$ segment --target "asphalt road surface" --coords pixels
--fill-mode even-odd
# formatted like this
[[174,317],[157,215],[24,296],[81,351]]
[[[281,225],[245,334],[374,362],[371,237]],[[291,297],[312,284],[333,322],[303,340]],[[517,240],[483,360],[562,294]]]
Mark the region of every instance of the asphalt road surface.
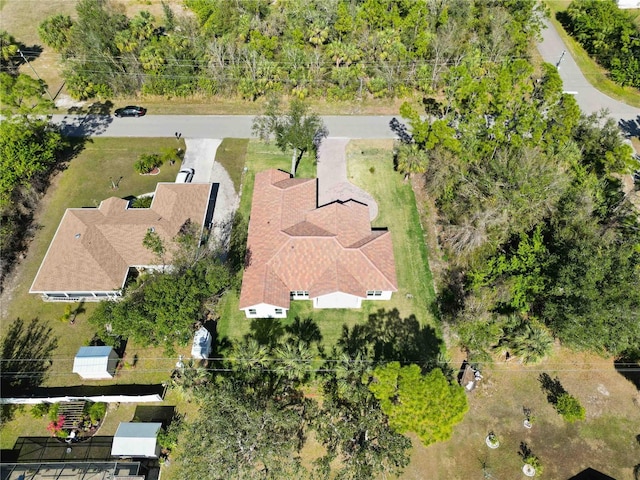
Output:
[[584,113],[588,114],[605,109],[609,110],[609,115],[614,118],[625,132],[634,135],[640,135],[640,109],[615,100],[602,93],[590,84],[581,71],[568,51],[566,46],[553,25],[547,19],[546,24],[547,28],[542,33],[543,40],[538,44],[538,50],[545,61],[558,67],[565,91],[574,94],[578,104]]
[[[74,136],[133,137],[171,137],[178,133],[187,138],[252,138],[251,126],[254,116],[230,115],[150,115],[138,118],[117,118],[107,115],[53,115],[53,121],[63,126],[64,133]],[[395,138],[389,126],[392,116],[324,116],[323,120],[329,131],[329,135],[350,138]]]

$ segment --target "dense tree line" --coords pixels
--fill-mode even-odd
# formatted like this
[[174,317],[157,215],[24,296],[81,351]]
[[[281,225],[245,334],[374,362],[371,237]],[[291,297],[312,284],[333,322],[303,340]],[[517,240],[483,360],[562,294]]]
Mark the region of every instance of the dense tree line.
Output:
[[518,355],[523,361],[537,361],[550,351],[553,335],[570,347],[617,355],[640,342],[640,233],[637,214],[623,195],[618,175],[638,168],[630,147],[625,145],[616,124],[600,115],[582,116],[573,98],[562,93],[561,82],[554,67],[547,64],[537,73],[528,62],[495,63],[467,57],[460,66],[451,68],[445,76],[444,100],[426,100],[423,114],[407,104],[401,110],[409,125],[402,145],[398,146],[398,159],[405,148],[417,149],[419,170],[397,161],[401,172],[424,171],[425,186],[439,208],[440,240],[452,259],[441,297],[445,317],[456,325],[461,344],[479,359],[496,350]]
[[565,11],[558,15],[559,19],[567,30],[585,49],[596,61],[609,70],[612,79],[621,85],[640,88],[640,30],[635,24],[631,15],[626,11],[619,8],[615,0],[574,0]]
[[59,51],[64,59],[66,86],[77,98],[104,97],[133,91],[172,96],[230,94],[253,100],[272,91],[302,97],[311,95],[350,100],[354,98],[403,96],[414,91],[431,92],[441,85],[442,75],[473,51],[493,61],[503,61],[514,56],[526,57],[531,38],[539,32],[542,19],[535,0],[431,0],[425,1],[347,0],[280,2],[257,0],[239,2],[200,0],[188,0],[184,2],[194,15],[177,15],[165,3],[163,19],[157,19],[146,11],[128,19],[118,3],[107,0],[81,0],[77,7],[77,21],[61,14],[47,19],[39,30],[44,43]]

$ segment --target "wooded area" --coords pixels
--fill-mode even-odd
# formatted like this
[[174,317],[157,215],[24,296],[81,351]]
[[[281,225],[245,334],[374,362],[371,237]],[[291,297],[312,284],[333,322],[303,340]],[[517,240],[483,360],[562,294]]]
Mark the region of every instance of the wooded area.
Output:
[[[562,93],[560,78],[552,65],[545,65],[539,74],[524,59],[505,64],[466,58],[459,67],[450,68],[444,76],[444,100],[428,99],[422,112],[406,103],[401,110],[409,125],[398,147],[397,168],[406,174],[423,170],[427,192],[436,200],[440,221],[440,239],[451,260],[440,301],[445,319],[456,326],[460,341],[474,359],[488,359],[491,352],[509,352],[526,362],[539,360],[551,351],[552,335],[570,347],[598,352],[604,355],[618,355],[640,343],[640,233],[637,210],[632,207],[621,190],[620,175],[638,170],[638,165],[613,120],[604,121],[600,115],[582,116],[572,96]],[[403,149],[415,148],[414,164],[403,162]]]
[[563,25],[569,34],[573,36],[598,63],[609,70],[610,75],[613,80],[623,86],[632,86],[640,89],[640,30],[633,21],[633,17],[626,11],[619,8],[615,0],[574,0],[569,6],[565,12],[558,14],[558,19]]
[[467,56],[474,55],[497,62],[526,56],[530,38],[538,33],[541,25],[536,2],[529,0],[422,2],[374,0],[358,2],[309,0],[292,2],[187,0],[185,4],[196,16],[176,14],[167,3],[163,3],[163,18],[157,18],[144,11],[129,19],[116,2],[104,0],[81,0],[77,7],[77,21],[61,14],[47,19],[39,30],[43,41],[62,55],[67,89],[76,98],[108,97],[135,92],[170,96],[211,95],[236,95],[252,101],[272,91],[301,98],[311,96],[348,100],[357,98],[402,96],[415,92],[433,92],[442,86],[442,74]]

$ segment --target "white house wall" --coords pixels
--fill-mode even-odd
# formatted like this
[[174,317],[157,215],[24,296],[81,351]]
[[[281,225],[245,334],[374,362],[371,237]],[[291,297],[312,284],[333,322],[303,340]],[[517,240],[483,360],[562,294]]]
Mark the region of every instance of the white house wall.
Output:
[[247,318],[286,318],[288,309],[276,306],[263,303],[256,305],[243,309]]
[[392,296],[393,292],[391,291],[381,291],[380,294],[381,295],[367,296],[366,300],[390,300]]
[[314,308],[324,309],[333,308],[360,308],[362,299],[356,296],[340,292],[335,292],[333,293],[313,298]]

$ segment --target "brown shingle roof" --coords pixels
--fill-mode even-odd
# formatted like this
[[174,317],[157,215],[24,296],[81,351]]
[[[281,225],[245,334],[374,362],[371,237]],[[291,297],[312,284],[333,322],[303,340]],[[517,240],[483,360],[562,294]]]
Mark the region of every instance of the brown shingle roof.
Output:
[[245,270],[240,299],[240,308],[247,308],[262,303],[289,308],[289,291],[298,290],[309,291],[311,298],[335,292],[344,292],[364,298],[367,290],[397,291],[397,283],[391,238],[388,231],[371,230],[368,207],[355,201],[337,202],[317,208],[317,185],[315,179],[290,178],[288,173],[276,170],[269,170],[256,174],[247,244],[249,264]]
[[65,292],[112,291],[120,289],[124,283],[130,266],[157,265],[157,257],[141,244],[149,228],[153,228],[165,242],[171,241],[188,219],[200,225],[204,223],[211,191],[211,184],[185,184],[159,183],[151,207],[147,209],[128,209],[128,201],[114,197],[104,200],[98,208],[71,208],[66,211],[33,283],[30,290],[34,293],[43,292]]

